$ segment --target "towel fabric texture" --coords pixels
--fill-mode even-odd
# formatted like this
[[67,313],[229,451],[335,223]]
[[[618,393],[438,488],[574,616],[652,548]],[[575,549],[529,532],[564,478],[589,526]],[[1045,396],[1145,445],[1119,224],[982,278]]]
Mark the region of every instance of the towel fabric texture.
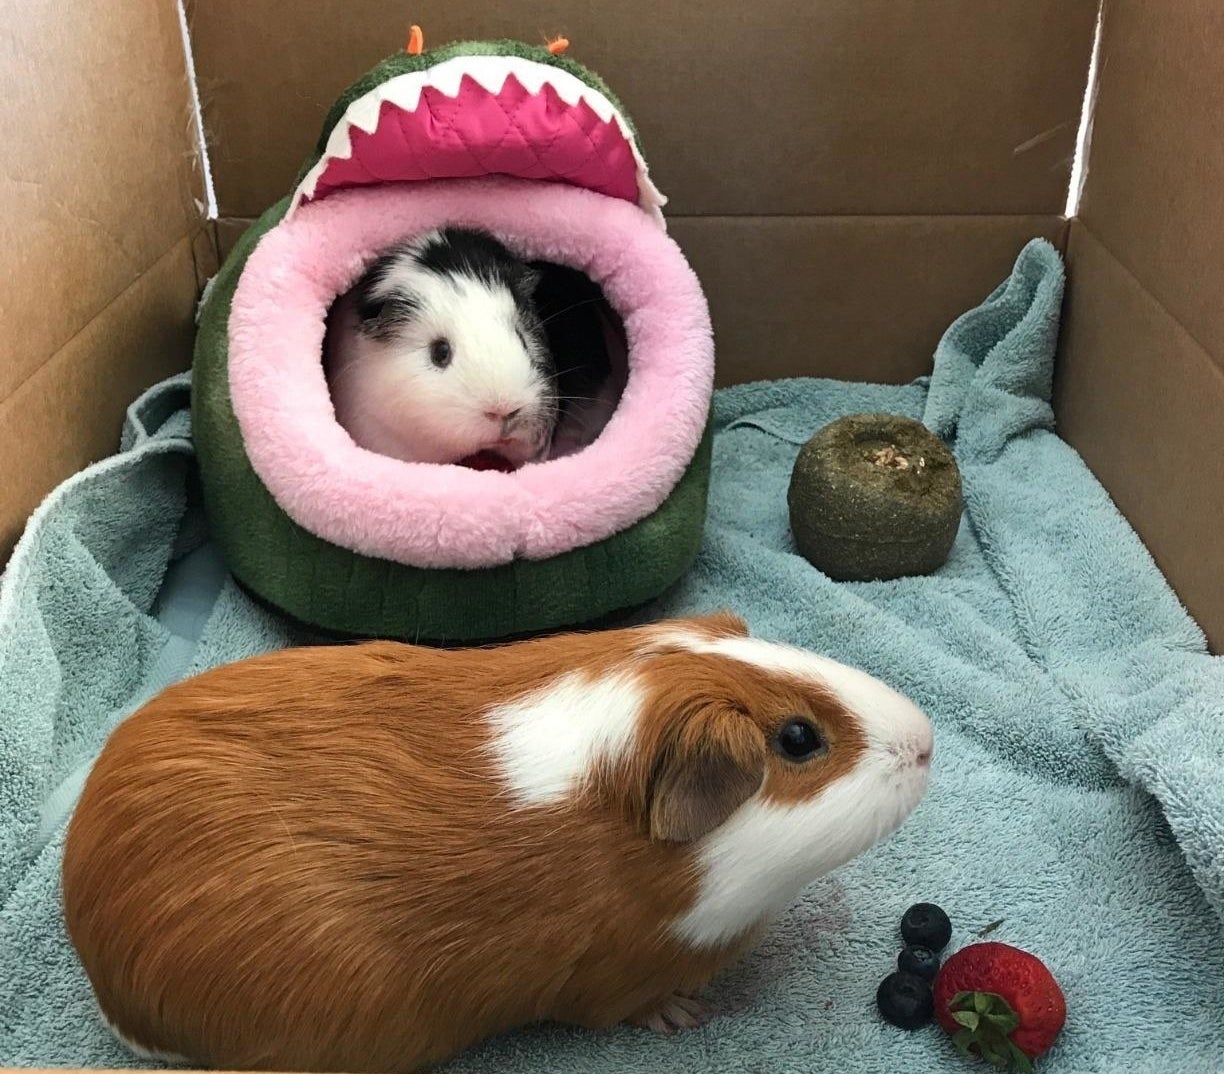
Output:
[[[750,956],[715,982],[707,998],[717,1016],[704,1028],[665,1039],[630,1027],[600,1034],[549,1025],[521,1031],[481,1046],[452,1064],[456,1072],[720,1072],[866,1074],[974,1070],[936,1027],[909,1034],[881,1023],[874,1010],[874,989],[896,960],[899,916],[911,902],[938,901],[954,920],[952,948],[972,941],[980,930],[1042,956],[1067,993],[1068,1026],[1041,1068],[1047,1074],[1222,1071],[1224,1055],[1224,661],[1214,658],[1142,545],[1074,451],[1056,437],[1049,398],[1063,274],[1057,252],[1039,240],[1023,250],[1010,279],[944,335],[931,377],[901,388],[800,379],[730,388],[717,395],[709,525],[697,565],[676,588],[626,622],[729,606],[744,612],[756,634],[810,648],[863,667],[911,695],[934,719],[937,747],[929,795],[895,836],[805,892]],[[190,383],[182,376],[155,388],[132,407],[122,452],[56,490],[32,520],[0,586],[0,1065],[140,1066],[104,1030],[59,918],[58,870],[66,820],[90,763],[115,723],[167,683],[213,665],[311,639],[256,605],[228,578],[208,537],[197,490],[187,413]],[[871,410],[920,417],[952,445],[962,469],[967,511],[949,561],[932,575],[877,583],[833,584],[796,554],[788,528],[785,490],[798,448],[818,427],[844,414]]]

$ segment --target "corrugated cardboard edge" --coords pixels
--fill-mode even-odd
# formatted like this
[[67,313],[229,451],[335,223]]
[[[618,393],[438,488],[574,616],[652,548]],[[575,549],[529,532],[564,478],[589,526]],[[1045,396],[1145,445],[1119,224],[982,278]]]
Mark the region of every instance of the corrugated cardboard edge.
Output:
[[1217,191],[1224,171],[1224,88],[1216,60],[1224,46],[1224,9],[1214,0],[1184,0],[1177,4],[1138,4],[1104,0],[1094,112],[1080,216],[1071,227],[1068,282],[1055,397],[1060,432],[1079,451],[1138,533],[1217,654],[1224,650],[1224,324],[1219,297],[1224,238]]

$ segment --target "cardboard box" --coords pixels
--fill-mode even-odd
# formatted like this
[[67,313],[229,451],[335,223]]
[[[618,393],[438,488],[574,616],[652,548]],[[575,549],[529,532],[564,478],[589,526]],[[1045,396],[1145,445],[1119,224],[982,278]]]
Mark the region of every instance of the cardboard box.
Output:
[[[665,6],[650,2],[419,0],[409,12],[433,40],[567,33],[579,58],[606,76],[639,122],[653,174],[670,197],[670,227],[705,283],[715,322],[722,383],[803,374],[898,383],[926,372],[941,331],[1002,279],[1025,240],[1043,234],[1064,249],[1070,268],[1055,400],[1061,430],[1105,484],[1218,652],[1224,649],[1224,304],[1219,301],[1224,229],[1217,198],[1224,181],[1224,5],[1208,0],[854,0],[727,2]],[[166,0],[9,0],[1,5],[0,332],[0,562],[7,557],[29,513],[56,483],[115,449],[123,409],[144,387],[189,365],[196,296],[249,220],[285,192],[341,87],[400,44],[409,10],[397,0],[188,0],[184,13]],[[1079,213],[1064,215],[1099,18],[1099,56]],[[198,131],[206,134],[217,210],[211,211]]]
[[[1216,61],[1224,46],[1224,7],[1209,0],[854,0],[718,2],[667,7],[638,0],[608,6],[587,0],[400,4],[391,0],[188,0],[186,11],[218,211],[211,219],[180,15],[166,0],[8,2],[1,5],[4,158],[0,186],[0,330],[7,346],[0,362],[0,556],[8,555],[29,512],[58,481],[115,449],[123,407],[145,386],[188,365],[196,294],[248,220],[285,192],[338,91],[401,42],[409,13],[433,40],[567,33],[579,58],[605,75],[638,120],[653,173],[670,197],[671,228],[706,284],[714,315],[722,383],[798,373],[900,383],[926,371],[941,330],[1004,277],[1025,239],[1044,234],[1067,252],[1070,279],[1057,383],[1059,428],[1106,485],[1218,652],[1224,643],[1224,312],[1218,296],[1224,225],[1215,204],[1224,174],[1224,87]],[[1080,212],[1063,216],[1099,14],[1102,34]]]

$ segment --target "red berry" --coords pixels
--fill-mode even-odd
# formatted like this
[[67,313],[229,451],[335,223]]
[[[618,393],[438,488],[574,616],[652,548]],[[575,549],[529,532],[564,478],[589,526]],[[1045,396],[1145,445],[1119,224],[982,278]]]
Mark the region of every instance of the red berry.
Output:
[[514,472],[515,468],[508,460],[493,451],[483,450],[473,455],[466,457],[460,461],[459,465],[476,470],[494,470],[504,472]]
[[935,1017],[962,1050],[975,1051],[987,1059],[1022,1070],[1032,1070],[1030,1061],[1049,1050],[1066,1020],[1065,998],[1056,980],[1038,957],[1004,943],[990,942],[971,945],[956,952],[942,965],[934,981]]

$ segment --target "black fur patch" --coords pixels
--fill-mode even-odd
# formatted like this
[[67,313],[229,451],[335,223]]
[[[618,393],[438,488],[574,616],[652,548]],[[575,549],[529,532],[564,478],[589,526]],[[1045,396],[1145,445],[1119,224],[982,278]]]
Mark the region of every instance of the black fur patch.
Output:
[[492,287],[501,286],[509,290],[519,305],[528,306],[538,280],[538,273],[511,253],[503,244],[488,233],[472,229],[448,227],[421,249],[417,251],[416,260],[421,267],[438,275],[467,276]]
[[410,293],[398,290],[383,294],[377,293],[391,271],[407,254],[406,246],[396,246],[375,259],[358,282],[355,289],[360,331],[372,338],[385,340],[395,335],[399,328],[413,320],[419,312],[419,301]]
[[562,410],[571,409],[575,403],[592,398],[612,375],[611,360],[604,334],[603,321],[620,326],[620,322],[599,286],[578,270],[547,262],[533,262],[541,279],[534,295],[534,304],[539,317],[538,328],[545,335],[553,368],[557,370],[557,390],[563,400]]

